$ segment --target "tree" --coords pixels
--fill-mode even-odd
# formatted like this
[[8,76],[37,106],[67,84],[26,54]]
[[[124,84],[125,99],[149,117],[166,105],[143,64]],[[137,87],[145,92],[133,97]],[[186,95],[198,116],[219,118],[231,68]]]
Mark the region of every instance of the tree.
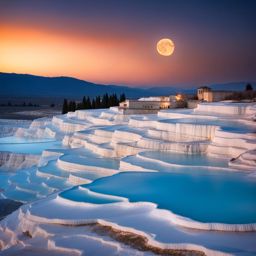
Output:
[[253,88],[251,84],[249,82],[247,85],[246,83],[245,91],[253,91]]
[[97,96],[95,100],[95,108],[101,108],[101,97],[99,96]]
[[93,99],[91,104],[91,108],[94,109],[96,108],[96,103],[95,99]]
[[92,108],[92,104],[90,99],[88,96],[86,100],[86,105],[87,109],[91,109]]
[[73,101],[72,104],[72,110],[70,111],[74,111],[73,112],[77,110],[77,106],[75,101]]
[[124,93],[120,95],[120,100],[118,101],[123,102],[126,100],[126,97]]
[[76,102],[74,101],[70,101],[68,105],[68,111],[72,111],[72,112],[76,111],[77,105],[76,107]]
[[109,104],[110,108],[112,105],[113,107],[114,101],[113,95],[110,95],[109,98]]
[[125,101],[126,98],[124,93],[120,95],[119,99],[115,93],[110,95],[107,94],[107,93],[102,96],[97,96],[91,100],[90,97],[88,97],[84,96],[81,102],[77,103],[74,101],[69,101],[65,98],[64,100],[62,108],[62,113],[64,114],[70,111],[75,111],[79,109],[91,109],[108,108],[114,106],[118,106],[120,101]]
[[110,95],[109,100],[109,104],[110,108],[112,106],[118,106],[119,105],[119,101],[116,94],[112,94],[114,95]]
[[83,103],[78,103],[76,106],[77,111],[78,110],[83,109]]
[[82,102],[82,109],[86,109],[87,107],[86,97],[84,95]]
[[119,100],[116,94],[114,94],[113,98],[114,96],[114,106],[118,106],[119,104]]
[[69,110],[68,102],[67,99],[64,99],[62,109],[62,114],[66,114]]
[[100,107],[104,108],[108,108],[109,106],[109,97],[107,93],[103,95],[102,100],[102,106]]

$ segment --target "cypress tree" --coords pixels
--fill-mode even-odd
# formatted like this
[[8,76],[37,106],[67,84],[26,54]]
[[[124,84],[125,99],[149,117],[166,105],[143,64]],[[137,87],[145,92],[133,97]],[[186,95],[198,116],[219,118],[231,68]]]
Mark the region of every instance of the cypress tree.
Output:
[[247,85],[246,83],[245,91],[253,91],[253,88],[251,84],[249,82]]
[[72,101],[69,101],[68,104],[68,110],[69,112],[72,111]]
[[62,114],[66,114],[69,110],[68,102],[67,99],[64,99],[62,109]]
[[83,103],[78,103],[76,107],[77,110],[83,109]]
[[95,108],[101,108],[101,97],[99,96],[97,96],[95,100]]
[[86,105],[88,109],[91,109],[92,108],[92,104],[90,99],[88,96],[86,100]]
[[76,111],[77,107],[76,103],[77,102],[73,101],[73,111]]
[[74,101],[70,101],[68,105],[68,108],[70,112],[71,110],[73,113],[76,109],[76,102]]
[[118,106],[119,105],[119,101],[116,94],[113,94],[113,106]]
[[88,108],[86,106],[86,97],[84,95],[82,102],[82,108],[84,109]]
[[102,108],[108,108],[109,106],[109,97],[107,93],[103,95],[102,102]]
[[114,106],[118,106],[120,102],[125,101],[126,98],[124,93],[120,95],[119,99],[115,93],[108,95],[108,93],[107,93],[102,96],[97,96],[91,100],[90,97],[86,97],[84,95],[83,98],[81,102],[77,104],[76,103],[75,101],[68,101],[65,98],[63,104],[62,109],[62,113],[64,114],[70,111],[74,112],[75,111],[79,109],[89,109],[108,108]]
[[109,105],[108,103],[109,107],[113,106],[114,102],[113,95],[110,95],[109,98]]
[[110,107],[109,100],[109,96],[106,92],[106,108],[109,108]]
[[118,101],[122,102],[126,100],[126,97],[124,93],[123,92],[120,96],[120,100]]
[[96,108],[96,103],[95,99],[93,99],[91,104],[91,108],[94,109]]

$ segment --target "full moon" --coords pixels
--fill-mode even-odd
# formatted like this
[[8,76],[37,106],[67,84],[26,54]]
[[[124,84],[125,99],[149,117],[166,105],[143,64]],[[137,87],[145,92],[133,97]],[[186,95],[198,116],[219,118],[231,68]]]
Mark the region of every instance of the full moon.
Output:
[[173,54],[175,46],[174,45],[173,41],[171,39],[167,38],[162,38],[164,39],[159,40],[157,44],[157,47],[156,47],[159,54],[163,56],[169,56]]

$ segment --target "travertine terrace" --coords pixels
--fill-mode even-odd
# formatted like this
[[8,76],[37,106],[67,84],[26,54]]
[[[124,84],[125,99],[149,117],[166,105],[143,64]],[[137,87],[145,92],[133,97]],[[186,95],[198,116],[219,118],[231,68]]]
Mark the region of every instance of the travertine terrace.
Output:
[[[29,255],[40,253],[47,255],[86,255],[90,253],[109,255],[151,255],[152,251],[143,251],[123,243],[103,232],[97,233],[91,226],[95,224],[109,226],[118,231],[130,232],[145,238],[148,244],[156,248],[202,252],[208,255],[252,255],[256,253],[256,221],[253,216],[255,205],[248,199],[251,215],[244,216],[242,211],[236,214],[241,214],[241,222],[235,219],[227,221],[224,213],[218,211],[220,222],[213,213],[209,222],[205,212],[196,214],[196,209],[206,208],[199,199],[190,206],[195,215],[181,207],[182,214],[174,209],[166,197],[167,206],[162,206],[157,197],[145,201],[113,192],[112,188],[103,192],[104,179],[122,181],[122,176],[129,180],[132,174],[142,187],[151,184],[156,191],[153,177],[160,178],[165,177],[172,180],[172,174],[181,177],[180,186],[184,186],[188,175],[198,180],[198,187],[203,188],[207,181],[218,183],[224,180],[233,187],[233,177],[238,177],[234,186],[245,186],[248,179],[251,190],[245,191],[240,198],[229,195],[227,186],[223,188],[223,200],[230,200],[230,211],[235,211],[238,204],[243,207],[243,196],[255,196],[256,146],[256,103],[244,103],[218,102],[220,103],[200,103],[196,109],[182,109],[162,110],[158,114],[146,115],[122,115],[117,108],[90,110],[80,110],[63,115],[55,116],[51,119],[44,118],[33,121],[29,128],[20,127],[13,136],[0,140],[1,160],[1,197],[24,202],[23,206],[0,222],[0,246],[2,255],[12,255],[20,250]],[[173,199],[177,198],[186,205],[191,201],[190,196],[179,198],[178,193]],[[170,193],[175,191],[176,187],[170,188],[166,187]],[[145,175],[145,183],[139,179]]]

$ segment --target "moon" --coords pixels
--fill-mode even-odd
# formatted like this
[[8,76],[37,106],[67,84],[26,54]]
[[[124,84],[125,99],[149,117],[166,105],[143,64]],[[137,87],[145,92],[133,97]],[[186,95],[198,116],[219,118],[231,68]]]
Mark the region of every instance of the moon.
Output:
[[159,40],[157,44],[157,47],[156,47],[159,54],[163,56],[169,56],[173,54],[175,46],[174,47],[174,43],[171,39],[167,38],[162,38],[164,39]]

